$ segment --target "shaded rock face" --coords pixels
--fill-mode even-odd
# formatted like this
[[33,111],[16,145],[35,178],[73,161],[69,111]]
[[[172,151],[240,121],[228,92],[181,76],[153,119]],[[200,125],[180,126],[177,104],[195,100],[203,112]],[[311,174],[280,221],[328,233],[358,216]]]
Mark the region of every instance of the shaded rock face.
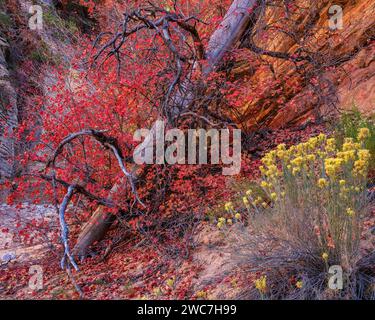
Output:
[[[28,113],[34,110],[28,110],[28,106],[33,104],[32,97],[24,93],[26,87],[42,93],[48,98],[47,88],[54,83],[55,78],[49,71],[49,61],[39,61],[32,54],[42,52],[51,60],[55,58],[59,61],[69,61],[69,37],[56,37],[56,28],[45,24],[42,30],[31,30],[28,26],[30,5],[37,4],[42,6],[44,15],[48,13],[58,22],[62,21],[53,8],[54,1],[44,0],[36,1],[18,0],[16,1],[0,1],[0,182],[7,178],[12,178],[19,171],[15,159],[18,153],[27,148],[26,144],[17,142],[13,136],[14,130],[21,121],[28,118]],[[22,67],[23,61],[32,61],[35,72],[25,71]],[[7,17],[7,23],[3,24],[1,18]],[[58,30],[63,33],[67,30]]]
[[9,46],[8,42],[0,36],[0,181],[4,178],[8,178],[12,176],[14,171],[15,142],[12,136],[13,130],[17,125],[18,121],[17,94],[12,84],[7,62],[6,57]]
[[[375,53],[375,2],[366,0],[315,1],[297,0],[297,5],[301,8],[308,8],[298,16],[292,18],[298,22],[292,28],[295,38],[279,32],[276,37],[268,38],[255,37],[254,41],[257,46],[267,50],[294,54],[300,46],[313,53],[314,66],[310,63],[300,63],[306,73],[298,79],[294,63],[288,60],[266,56],[261,57],[272,66],[273,72],[262,69],[251,70],[249,84],[260,83],[272,78],[281,79],[280,76],[291,75],[303,86],[299,91],[288,96],[286,100],[280,104],[275,102],[265,106],[260,104],[260,100],[244,101],[243,114],[242,120],[248,127],[261,122],[272,128],[279,128],[285,126],[302,123],[316,118],[317,109],[324,115],[337,108],[342,109],[350,109],[355,105],[364,113],[369,115],[375,113],[375,65],[374,61]],[[338,5],[342,8],[343,16],[343,29],[331,30],[329,26],[329,9],[334,5]],[[322,89],[325,101],[318,101],[312,93],[313,86],[309,80],[314,77],[327,88]],[[265,19],[267,24],[274,24],[283,13],[284,8],[273,8],[266,13]]]

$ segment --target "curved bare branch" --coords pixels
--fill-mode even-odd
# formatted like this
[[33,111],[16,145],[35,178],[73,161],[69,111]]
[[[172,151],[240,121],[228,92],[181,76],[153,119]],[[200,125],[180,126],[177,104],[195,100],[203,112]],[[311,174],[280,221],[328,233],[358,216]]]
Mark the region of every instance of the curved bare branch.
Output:
[[131,186],[132,191],[137,201],[144,207],[145,207],[144,203],[140,200],[135,186],[134,179],[133,175],[127,170],[124,164],[124,158],[120,148],[115,138],[106,136],[103,132],[106,131],[100,131],[92,129],[86,129],[69,135],[64,138],[56,149],[51,159],[47,163],[46,168],[52,166],[54,169],[56,159],[62,152],[65,145],[70,143],[79,137],[87,135],[92,137],[106,148],[111,150],[114,154],[117,160],[122,171],[128,180]]

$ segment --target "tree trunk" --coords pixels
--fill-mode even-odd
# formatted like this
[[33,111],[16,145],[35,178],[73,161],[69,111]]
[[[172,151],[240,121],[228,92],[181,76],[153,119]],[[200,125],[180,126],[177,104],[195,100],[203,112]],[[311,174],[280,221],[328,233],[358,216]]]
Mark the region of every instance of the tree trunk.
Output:
[[[89,220],[84,226],[77,240],[77,242],[73,250],[73,254],[83,259],[87,254],[87,250],[93,243],[102,239],[105,235],[115,219],[115,215],[107,211],[105,206],[99,206]],[[117,192],[121,183],[125,183],[124,179],[120,179],[120,181],[114,185],[110,191],[109,199],[111,199],[111,196]]]
[[[234,0],[231,6],[225,16],[222,23],[215,32],[211,36],[206,54],[207,56],[208,64],[204,71],[204,76],[208,76],[222,61],[225,54],[235,48],[239,41],[255,24],[256,20],[255,16],[251,13],[257,4],[257,0]],[[83,228],[73,252],[76,255],[82,258],[86,256],[89,246],[103,238],[114,220],[114,215],[105,211],[105,207],[99,206],[93,215]],[[155,129],[153,126],[148,136],[142,144],[147,147],[148,143],[153,140]],[[111,189],[111,195],[118,190],[118,183]]]

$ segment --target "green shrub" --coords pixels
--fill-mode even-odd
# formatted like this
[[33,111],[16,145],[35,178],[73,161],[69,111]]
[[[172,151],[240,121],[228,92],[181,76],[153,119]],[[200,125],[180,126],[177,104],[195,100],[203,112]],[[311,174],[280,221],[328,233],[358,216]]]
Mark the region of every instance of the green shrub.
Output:
[[11,20],[9,16],[5,13],[4,12],[0,12],[0,28],[6,28],[10,26],[11,24]]
[[41,63],[46,63],[48,61],[48,57],[43,50],[36,49],[30,52],[30,58],[34,61]]
[[337,141],[341,144],[343,143],[345,137],[356,138],[359,127],[360,128],[367,127],[370,131],[372,138],[367,140],[365,146],[366,149],[370,150],[372,160],[370,163],[370,170],[375,170],[375,116],[366,117],[360,112],[355,105],[352,109],[341,114],[339,121],[334,123],[334,130]]
[[64,31],[68,33],[74,34],[78,32],[79,30],[76,23],[73,19],[66,19],[68,20],[63,19],[50,10],[46,10],[43,17],[46,24],[52,28],[56,29],[54,33],[54,35],[62,40],[66,40],[64,38]]

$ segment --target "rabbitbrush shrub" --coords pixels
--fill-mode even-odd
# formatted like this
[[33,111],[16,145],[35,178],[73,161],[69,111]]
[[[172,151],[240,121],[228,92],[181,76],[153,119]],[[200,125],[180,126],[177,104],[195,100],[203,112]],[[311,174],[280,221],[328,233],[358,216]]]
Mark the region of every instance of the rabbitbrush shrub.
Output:
[[[335,139],[322,134],[288,149],[283,143],[263,157],[261,166],[262,178],[260,184],[266,196],[253,196],[253,190],[247,190],[243,198],[243,208],[235,208],[231,202],[225,205],[226,214],[217,220],[217,227],[234,237],[233,258],[237,260],[242,269],[255,275],[257,279],[246,288],[238,298],[295,299],[359,299],[374,298],[374,279],[375,253],[362,250],[361,241],[364,220],[368,211],[367,173],[370,161],[370,152],[365,147],[371,137],[368,128],[360,128],[356,139],[346,138],[340,147]],[[337,266],[343,270],[343,289],[330,289],[329,281],[339,284],[330,272],[337,271]]]

